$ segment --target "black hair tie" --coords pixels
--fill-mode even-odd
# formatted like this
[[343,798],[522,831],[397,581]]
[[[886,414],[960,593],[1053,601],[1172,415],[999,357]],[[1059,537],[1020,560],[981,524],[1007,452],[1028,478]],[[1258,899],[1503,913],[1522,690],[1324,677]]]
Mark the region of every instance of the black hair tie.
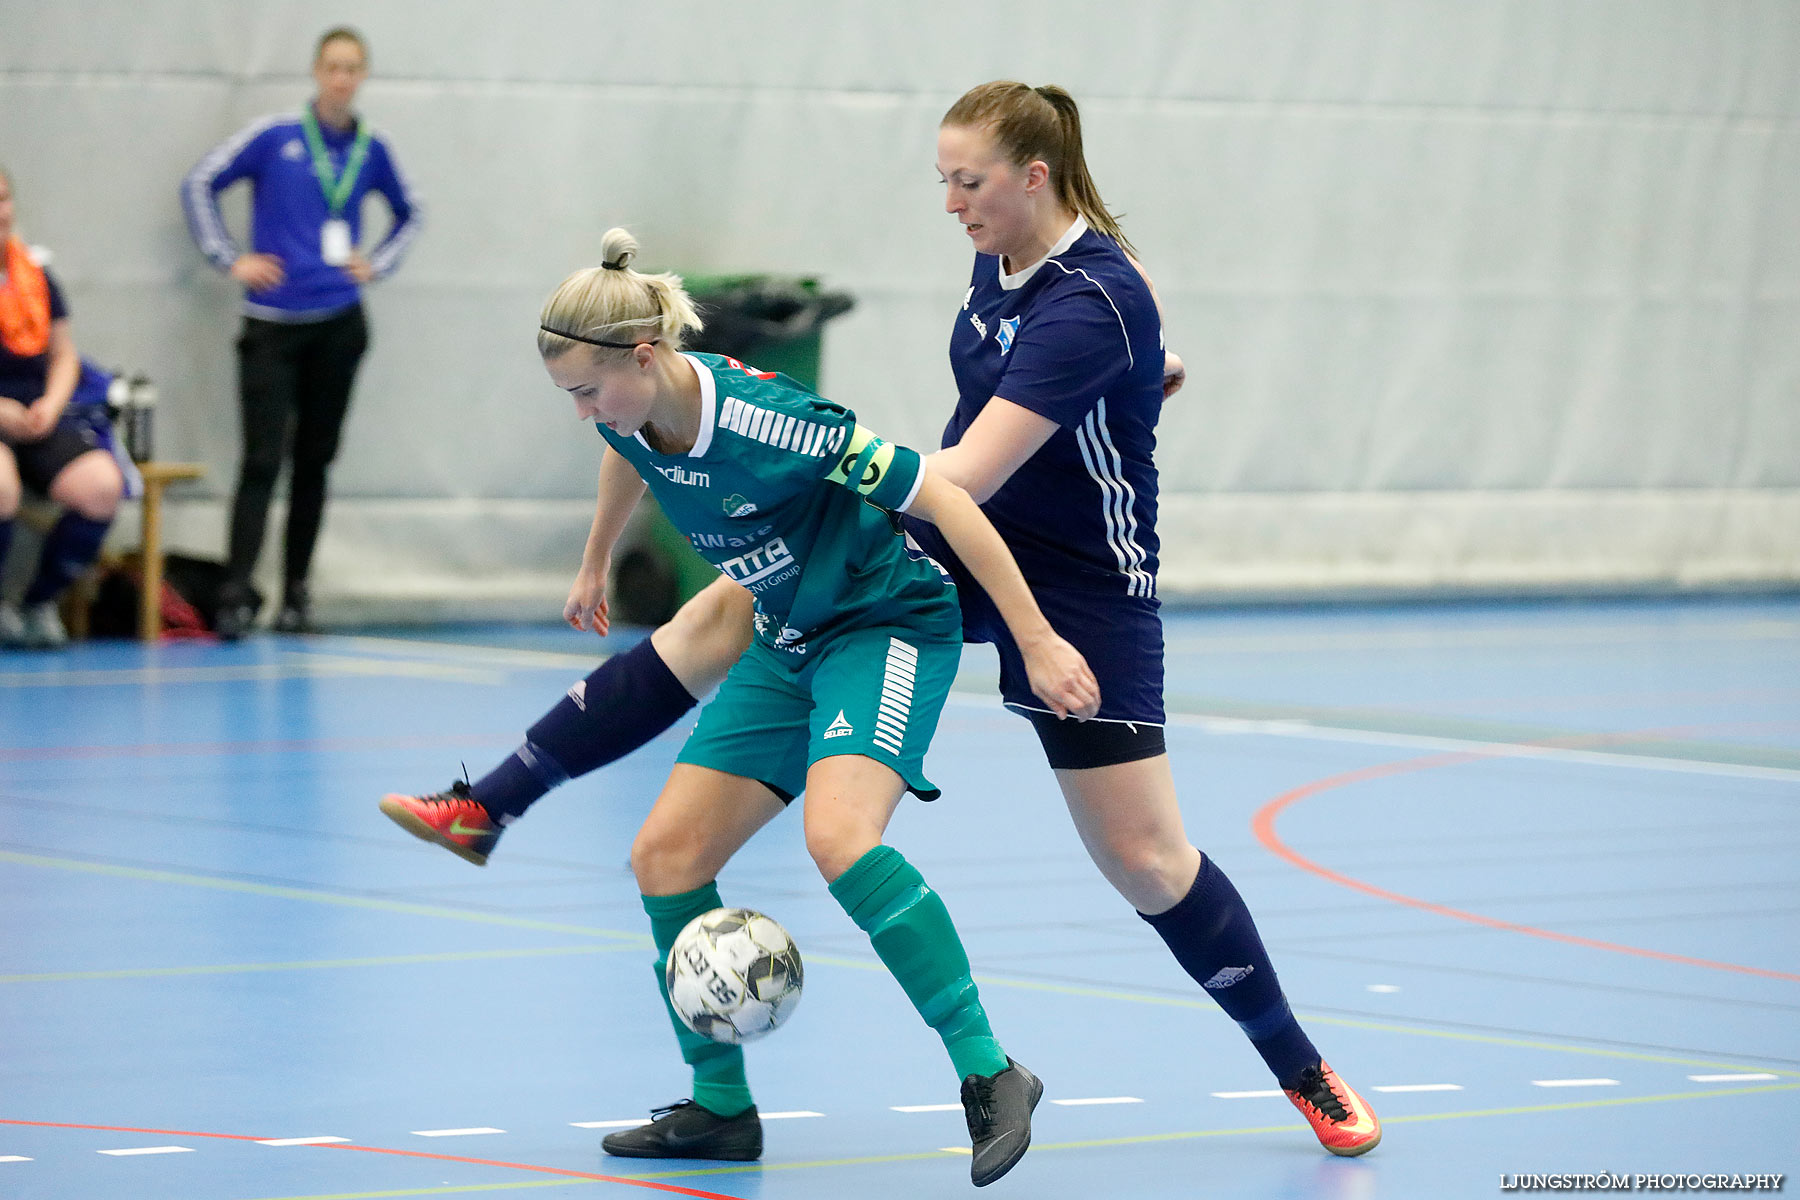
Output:
[[634,349],[640,345],[654,346],[663,339],[657,338],[636,342],[623,342],[592,338],[552,328],[546,325],[540,325],[540,330],[554,335],[583,343],[602,347],[620,349]]

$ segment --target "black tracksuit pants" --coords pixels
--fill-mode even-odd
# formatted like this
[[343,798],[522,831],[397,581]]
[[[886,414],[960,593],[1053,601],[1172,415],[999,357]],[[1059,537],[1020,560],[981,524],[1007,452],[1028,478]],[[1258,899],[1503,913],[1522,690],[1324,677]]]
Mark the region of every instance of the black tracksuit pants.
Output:
[[318,323],[287,324],[246,317],[238,344],[243,455],[231,517],[228,568],[230,582],[248,584],[262,548],[270,502],[283,461],[291,455],[290,500],[285,543],[284,580],[288,590],[306,582],[324,511],[329,467],[336,454],[356,371],[368,344],[367,325],[360,305]]

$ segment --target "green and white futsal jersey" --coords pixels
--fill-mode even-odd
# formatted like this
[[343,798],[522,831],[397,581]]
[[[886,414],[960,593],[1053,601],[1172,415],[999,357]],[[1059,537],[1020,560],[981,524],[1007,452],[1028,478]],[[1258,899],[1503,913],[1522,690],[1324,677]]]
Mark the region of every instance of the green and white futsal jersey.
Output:
[[923,759],[960,661],[961,619],[953,585],[931,560],[910,558],[889,514],[907,508],[921,484],[923,465],[916,451],[885,442],[857,423],[853,413],[774,373],[760,373],[719,355],[686,355],[700,376],[702,414],[695,446],[686,454],[659,455],[640,437],[599,430],[648,482],[664,511],[704,557],[755,595],[756,639],[706,707],[677,760],[763,782],[787,799],[803,792],[810,765],[822,758],[857,754],[887,764],[923,799],[938,793],[923,773]]
[[893,625],[913,626],[932,634],[960,636],[960,616],[953,589],[930,561],[910,559],[888,513],[906,509],[923,478],[919,453],[883,440],[856,422],[854,413],[815,394],[782,374],[757,372],[731,359],[709,354],[688,354],[701,386],[701,423],[694,447],[684,454],[660,455],[639,435],[624,436],[598,425],[601,435],[644,477],[665,513],[704,558],[755,595],[756,640],[799,664],[820,639],[845,629]]

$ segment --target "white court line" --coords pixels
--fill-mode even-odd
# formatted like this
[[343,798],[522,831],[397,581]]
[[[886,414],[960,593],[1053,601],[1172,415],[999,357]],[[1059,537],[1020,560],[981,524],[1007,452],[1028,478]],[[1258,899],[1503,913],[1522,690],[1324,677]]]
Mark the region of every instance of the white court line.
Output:
[[[1306,740],[1374,745],[1439,752],[1470,752],[1494,761],[1521,758],[1596,766],[1787,782],[1800,781],[1800,769],[1748,765],[1716,760],[1675,758],[1509,742],[1497,742],[1331,726],[1304,719],[1252,719],[1229,716],[1170,712],[1165,719],[1169,727],[1195,728],[1209,734],[1282,736]],[[1001,708],[1000,698],[988,694],[953,690],[947,703],[970,708]]]
[[1531,1081],[1534,1086],[1547,1088],[1566,1087],[1583,1087],[1618,1086],[1620,1081],[1608,1078],[1537,1080]]
[[1400,992],[1401,988],[1397,985],[1385,984],[1371,984],[1366,986],[1366,990],[1372,993],[1381,994],[1388,994]]
[[161,1146],[157,1147],[128,1148],[97,1151],[101,1154],[111,1156],[129,1156],[167,1154],[171,1153],[192,1152],[194,1148],[178,1146]]
[[0,1162],[27,1162],[34,1160],[30,1158],[21,1156],[0,1156]]
[[959,1102],[955,1104],[936,1104],[922,1105],[890,1106],[892,1111],[904,1113],[916,1113],[950,1111],[962,1111],[963,1107]]
[[1771,1073],[1735,1073],[1727,1074],[1687,1075],[1690,1081],[1706,1083],[1721,1082],[1756,1081],[1769,1081],[1779,1079],[1778,1075]]
[[1212,1097],[1226,1099],[1267,1098],[1280,1097],[1285,1095],[1280,1089],[1273,1090],[1231,1091],[1211,1093]]
[[257,1144],[275,1147],[304,1146],[340,1143],[350,1142],[350,1138],[328,1135],[318,1136],[259,1140]]
[[1135,1104],[1144,1102],[1141,1098],[1125,1096],[1117,1097],[1084,1098],[1076,1099],[1055,1099],[1050,1102],[1055,1105],[1068,1106],[1107,1105],[1120,1104]]
[[570,1122],[572,1127],[588,1129],[626,1128],[646,1126],[652,1122],[649,1118],[632,1118],[634,1119],[598,1121]]
[[1303,739],[1380,745],[1436,751],[1473,752],[1495,760],[1514,758],[1534,759],[1585,765],[1780,781],[1800,780],[1800,770],[1742,764],[1714,760],[1674,758],[1511,742],[1500,742],[1344,728],[1302,720],[1276,721],[1171,713],[1167,717],[1168,724],[1197,727],[1212,733],[1242,733],[1292,737]]
[[793,1118],[816,1118],[826,1116],[819,1112],[803,1110],[760,1113],[760,1117],[765,1120]]
[[411,1131],[414,1135],[424,1137],[450,1137],[495,1134],[504,1134],[506,1130],[490,1127],[472,1127],[466,1128],[417,1131]]
[[1371,1088],[1372,1091],[1383,1093],[1438,1092],[1463,1090],[1463,1085],[1447,1083],[1398,1085],[1378,1086]]

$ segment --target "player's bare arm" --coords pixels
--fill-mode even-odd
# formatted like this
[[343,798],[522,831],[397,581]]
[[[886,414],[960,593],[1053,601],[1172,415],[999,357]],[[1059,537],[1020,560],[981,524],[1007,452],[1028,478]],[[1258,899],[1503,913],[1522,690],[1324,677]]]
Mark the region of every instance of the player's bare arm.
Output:
[[1039,609],[1009,549],[967,491],[939,475],[927,464],[916,496],[907,512],[937,525],[957,555],[992,598],[1025,659],[1033,691],[1059,716],[1091,717],[1099,711],[1099,687],[1083,656],[1052,628]]
[[987,500],[1052,437],[1058,427],[1054,421],[997,395],[988,402],[957,444],[934,453],[925,460],[933,472],[967,492],[979,505]]

